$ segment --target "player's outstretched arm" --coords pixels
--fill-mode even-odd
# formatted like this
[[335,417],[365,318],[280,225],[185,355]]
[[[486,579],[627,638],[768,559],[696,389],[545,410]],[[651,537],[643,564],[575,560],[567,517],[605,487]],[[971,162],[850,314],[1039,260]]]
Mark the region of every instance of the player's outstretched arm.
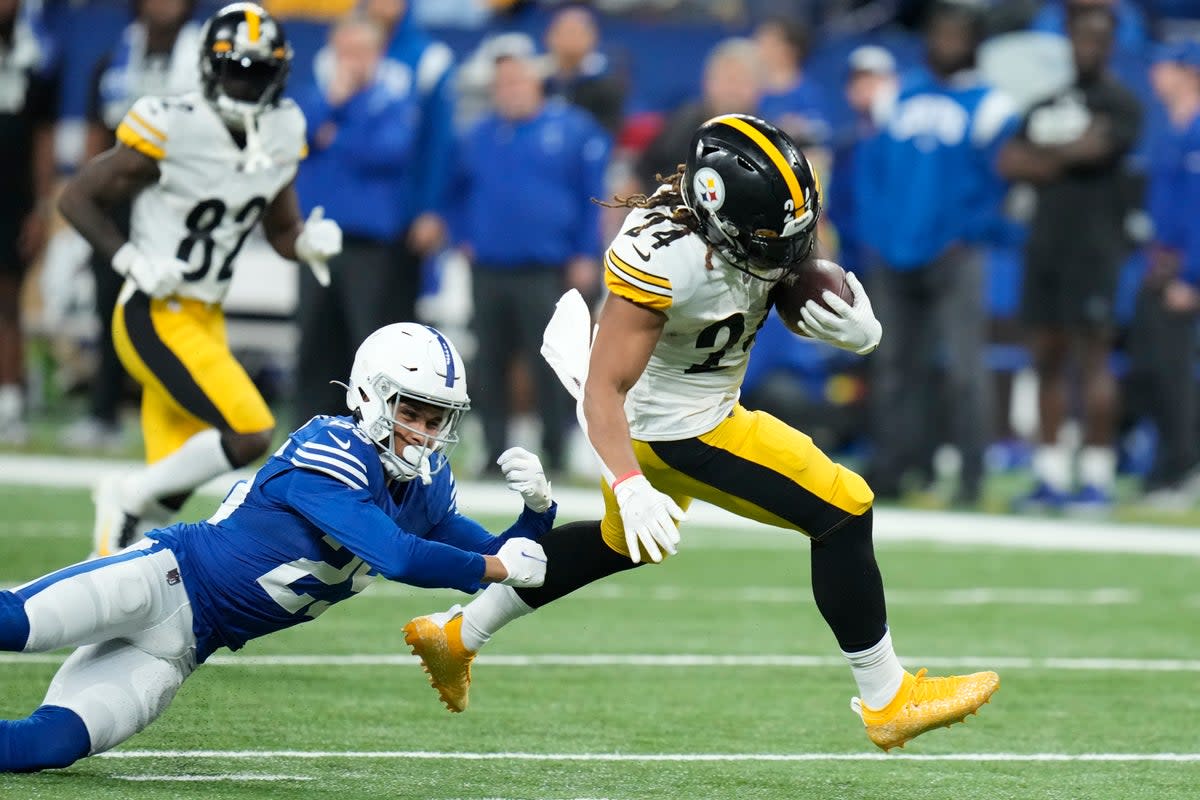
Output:
[[536,511],[526,505],[515,522],[507,529],[498,535],[493,534],[476,520],[454,511],[449,514],[430,531],[429,539],[449,545],[464,551],[485,555],[493,555],[499,552],[506,542],[515,539],[526,539],[537,541],[551,530],[556,519],[557,505],[553,503],[544,511]]
[[90,243],[96,252],[109,261],[128,241],[109,215],[108,209],[119,202],[130,199],[143,189],[157,182],[160,176],[159,166],[155,160],[124,145],[118,145],[88,162],[66,186],[59,201],[59,209],[68,222]]

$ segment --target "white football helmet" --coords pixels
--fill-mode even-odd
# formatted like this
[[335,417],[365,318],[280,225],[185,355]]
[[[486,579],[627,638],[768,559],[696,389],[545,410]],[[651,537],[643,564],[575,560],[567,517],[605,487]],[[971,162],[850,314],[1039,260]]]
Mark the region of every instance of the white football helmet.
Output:
[[[416,323],[397,323],[383,327],[368,336],[358,348],[347,387],[346,404],[357,417],[361,428],[377,445],[385,471],[392,479],[407,481],[419,478],[428,484],[432,475],[445,466],[449,452],[458,442],[457,428],[463,413],[469,409],[464,363],[453,344],[434,328]],[[403,399],[444,408],[446,412],[439,429],[433,433],[416,429],[396,419],[396,406]],[[398,454],[395,449],[396,428],[415,432],[420,438],[421,446],[405,445]]]

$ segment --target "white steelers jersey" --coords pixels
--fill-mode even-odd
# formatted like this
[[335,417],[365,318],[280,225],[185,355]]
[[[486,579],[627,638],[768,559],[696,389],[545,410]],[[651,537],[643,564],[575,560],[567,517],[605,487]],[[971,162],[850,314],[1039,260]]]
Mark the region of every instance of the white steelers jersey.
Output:
[[118,141],[159,162],[160,181],[140,192],[133,202],[130,241],[150,258],[177,258],[191,266],[174,294],[218,304],[225,297],[241,247],[278,193],[292,181],[307,150],[304,115],[290,99],[262,113],[258,120],[258,131],[267,160],[248,164],[253,153],[238,146],[222,119],[199,92],[172,97],[145,97],[138,100],[117,128]]
[[605,284],[613,294],[666,314],[666,325],[643,374],[628,394],[625,407],[632,437],[644,441],[668,441],[697,436],[712,429],[731,412],[738,398],[754,340],[769,311],[767,295],[774,283],[749,276],[713,254],[710,269],[706,268],[707,244],[701,236],[671,222],[661,209],[635,209],[630,213],[605,256]]

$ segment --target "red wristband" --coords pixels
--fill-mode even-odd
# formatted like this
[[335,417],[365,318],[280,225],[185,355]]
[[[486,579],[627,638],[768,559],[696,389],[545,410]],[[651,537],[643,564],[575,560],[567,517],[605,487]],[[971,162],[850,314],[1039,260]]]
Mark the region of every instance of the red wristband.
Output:
[[632,477],[639,476],[643,474],[639,469],[635,469],[618,478],[612,483],[611,488],[614,489],[622,482]]

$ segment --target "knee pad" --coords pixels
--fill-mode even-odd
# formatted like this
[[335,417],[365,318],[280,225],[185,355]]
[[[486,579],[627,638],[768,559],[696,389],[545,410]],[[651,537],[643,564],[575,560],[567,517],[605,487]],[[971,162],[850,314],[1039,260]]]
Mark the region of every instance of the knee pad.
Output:
[[78,714],[63,707],[43,705],[26,719],[13,721],[0,721],[0,772],[31,772],[46,769],[65,768],[87,755],[91,746],[87,728]]
[[0,591],[0,650],[15,652],[23,651],[29,638],[30,624],[22,599],[10,591]]

